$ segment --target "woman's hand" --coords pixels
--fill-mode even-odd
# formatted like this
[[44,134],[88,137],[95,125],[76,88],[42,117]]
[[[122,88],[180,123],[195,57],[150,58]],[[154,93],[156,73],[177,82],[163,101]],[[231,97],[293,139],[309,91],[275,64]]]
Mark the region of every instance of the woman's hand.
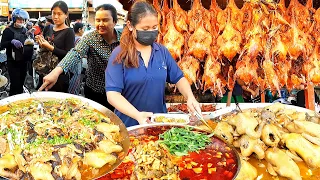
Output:
[[194,96],[193,96],[189,98],[188,97],[187,103],[188,109],[191,114],[194,115],[195,113],[196,112],[201,115],[201,110],[200,105],[197,100],[196,100]]
[[40,86],[39,91],[45,90],[47,91],[53,87],[57,81],[59,76],[63,71],[61,67],[57,67],[53,70],[47,75],[43,78],[43,83],[41,87]]
[[39,42],[40,47],[44,48],[49,49],[51,45],[50,44],[50,43],[41,36],[39,39],[38,44]]
[[151,112],[139,112],[139,113],[136,119],[139,123],[140,125],[144,124],[148,124],[150,122],[149,118],[154,114]]

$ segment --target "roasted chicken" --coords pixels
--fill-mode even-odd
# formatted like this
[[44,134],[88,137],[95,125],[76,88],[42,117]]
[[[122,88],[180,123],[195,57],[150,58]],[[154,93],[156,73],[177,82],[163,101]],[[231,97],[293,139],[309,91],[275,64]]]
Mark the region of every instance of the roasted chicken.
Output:
[[167,31],[163,38],[163,43],[169,51],[172,56],[175,60],[181,60],[182,48],[184,44],[184,37],[180,32],[176,30],[176,28],[174,24],[174,13],[171,11],[168,15],[169,19],[167,21]]

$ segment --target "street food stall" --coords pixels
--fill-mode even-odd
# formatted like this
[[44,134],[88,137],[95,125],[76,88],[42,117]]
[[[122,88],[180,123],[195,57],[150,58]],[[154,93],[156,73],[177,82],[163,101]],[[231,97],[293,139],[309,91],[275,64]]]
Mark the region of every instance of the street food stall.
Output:
[[[0,101],[0,175],[5,178],[46,179],[76,179],[123,180],[139,179],[206,180],[256,180],[284,179],[297,180],[320,180],[320,115],[314,109],[314,98],[313,87],[320,84],[320,59],[319,55],[320,31],[320,9],[315,9],[311,0],[302,5],[298,0],[291,0],[287,7],[284,0],[277,2],[270,0],[247,0],[240,9],[234,0],[229,0],[223,10],[215,0],[207,1],[193,0],[191,8],[186,9],[180,0],[154,0],[153,3],[159,15],[159,36],[157,41],[166,46],[188,80],[201,104],[203,119],[190,114],[183,98],[174,93],[175,87],[168,85],[167,105],[168,113],[162,114],[154,114],[149,124],[126,128],[117,116],[100,105],[84,98],[62,93],[39,92],[14,96]],[[274,94],[281,94],[281,88],[285,88],[289,91],[303,86],[306,90],[306,108],[278,103],[212,103],[213,97],[232,92],[237,79],[242,80],[248,88],[260,88],[262,102],[264,98],[263,92],[268,89]],[[39,157],[37,152],[49,152],[49,156]],[[61,122],[71,124],[65,127]]]

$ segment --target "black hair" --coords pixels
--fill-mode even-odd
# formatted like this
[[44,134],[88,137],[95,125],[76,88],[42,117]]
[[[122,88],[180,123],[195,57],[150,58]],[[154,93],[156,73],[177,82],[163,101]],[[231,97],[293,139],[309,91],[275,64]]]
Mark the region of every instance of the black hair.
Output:
[[47,22],[51,22],[49,23],[54,24],[53,20],[51,19],[47,19]]
[[157,12],[154,7],[153,5],[146,1],[140,0],[142,1],[138,1],[132,5],[130,10],[129,11],[127,16],[127,20],[130,21],[131,25],[134,26],[140,22],[140,20],[148,14],[151,14],[156,16],[157,18]]
[[[115,60],[116,63],[123,63],[125,67],[132,67],[136,68],[139,67],[139,60],[137,50],[136,51],[134,40],[135,38],[132,32],[132,31],[129,30],[128,26],[125,26],[122,33],[120,41],[120,44],[121,50]],[[140,22],[142,18],[148,15],[153,15],[156,17],[158,16],[157,12],[152,4],[144,0],[138,0],[132,5],[130,10],[129,10],[127,19],[130,23],[134,27]]]
[[117,15],[117,11],[115,7],[113,5],[109,4],[103,4],[95,8],[95,11],[104,10],[109,10],[111,13],[112,19],[113,17],[113,22],[116,23],[117,23],[118,19]]
[[62,11],[63,12],[66,14],[68,14],[68,5],[63,1],[58,1],[54,3],[51,9],[52,12],[54,8],[59,7]]
[[[54,8],[59,7],[63,13],[68,14],[68,5],[63,1],[58,1],[54,3],[51,9],[52,12]],[[67,26],[70,26],[70,21],[69,17],[67,17],[66,22],[65,22]]]
[[83,28],[84,26],[84,24],[79,22],[77,23],[75,23],[73,27],[73,29],[75,33],[79,33],[79,30]]

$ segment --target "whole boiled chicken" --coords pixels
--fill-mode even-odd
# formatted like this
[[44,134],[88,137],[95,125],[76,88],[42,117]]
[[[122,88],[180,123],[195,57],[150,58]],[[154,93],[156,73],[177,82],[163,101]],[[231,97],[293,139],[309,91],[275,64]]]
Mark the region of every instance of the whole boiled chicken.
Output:
[[291,180],[301,180],[300,170],[297,164],[282,150],[276,147],[272,148],[269,148],[265,153],[265,158],[267,161],[271,166],[268,167],[269,172],[273,172],[274,171],[279,175],[283,177],[285,177]]

